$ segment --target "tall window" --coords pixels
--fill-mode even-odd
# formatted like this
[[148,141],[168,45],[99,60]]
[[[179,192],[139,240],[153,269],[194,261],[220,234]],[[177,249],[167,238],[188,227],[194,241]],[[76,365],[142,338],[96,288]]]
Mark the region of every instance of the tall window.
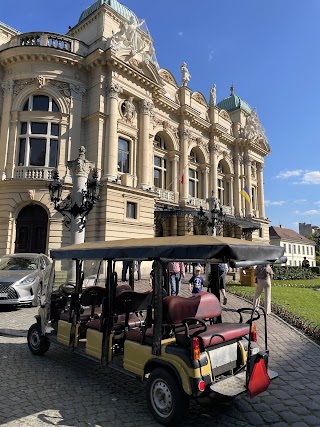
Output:
[[137,219],[137,204],[133,202],[127,202],[126,217],[128,218]]
[[154,185],[156,188],[167,189],[168,182],[167,169],[167,149],[165,141],[160,135],[156,135],[154,139],[154,152],[155,150],[153,167],[154,175]]
[[189,168],[189,194],[190,196],[198,198],[199,196],[199,184],[198,171],[194,169]]
[[154,186],[158,188],[165,189],[166,189],[166,176],[167,172],[166,165],[166,159],[162,157],[156,156],[154,156]]
[[58,104],[50,97],[43,95],[35,95],[29,97],[23,106],[23,111],[31,113],[22,113],[21,116],[27,120],[20,122],[18,131],[19,137],[18,157],[17,162],[18,166],[49,167],[53,168],[57,166],[59,145],[60,127],[57,116],[56,121],[51,113],[49,119],[48,115],[39,112],[49,112],[54,113],[59,112]]
[[118,171],[124,173],[129,173],[129,141],[126,140],[122,138],[118,138]]
[[218,180],[218,184],[217,188],[218,192],[218,199],[219,199],[221,204],[224,205],[225,203],[224,199],[225,197],[225,183],[223,179],[219,178]]

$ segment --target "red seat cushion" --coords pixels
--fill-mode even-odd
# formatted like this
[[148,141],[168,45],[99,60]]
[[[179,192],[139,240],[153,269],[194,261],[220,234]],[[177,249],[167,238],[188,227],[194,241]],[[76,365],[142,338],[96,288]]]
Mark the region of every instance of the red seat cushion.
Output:
[[176,296],[170,296],[163,299],[163,317],[166,322],[170,324],[178,324],[187,318],[195,317],[199,319],[208,319],[220,316],[221,314],[221,306],[217,297],[211,293],[207,292],[202,292],[187,298]]
[[[245,323],[220,323],[216,324],[207,326],[207,330],[196,335],[199,339],[204,347],[206,347],[240,338],[248,334],[249,334],[250,326]],[[179,344],[186,344],[187,337],[185,332],[179,332],[175,334],[176,338],[176,342]],[[198,329],[192,329],[189,331],[191,338],[198,331],[204,329],[202,327]],[[221,336],[214,336],[218,334]]]
[[100,331],[101,325],[100,319],[96,319],[89,321],[87,324],[87,328],[96,330]]
[[144,337],[143,337],[142,332],[140,328],[136,328],[126,332],[126,338],[127,340],[141,343],[143,338],[143,344],[152,345],[153,333],[153,328],[148,328],[145,333]]

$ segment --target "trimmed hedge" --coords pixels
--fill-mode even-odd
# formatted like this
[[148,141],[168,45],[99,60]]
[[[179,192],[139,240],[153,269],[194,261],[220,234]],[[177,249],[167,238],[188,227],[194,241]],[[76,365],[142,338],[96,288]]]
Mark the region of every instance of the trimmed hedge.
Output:
[[273,266],[273,273],[274,271],[273,279],[276,280],[301,280],[312,279],[317,277],[317,273],[311,270],[313,269],[309,268],[303,268],[295,266]]

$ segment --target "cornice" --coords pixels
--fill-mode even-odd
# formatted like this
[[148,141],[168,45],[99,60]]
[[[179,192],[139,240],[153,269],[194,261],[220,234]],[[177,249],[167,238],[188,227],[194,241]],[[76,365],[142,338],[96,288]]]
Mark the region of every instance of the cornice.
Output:
[[28,47],[22,46],[23,47],[18,47],[7,49],[4,51],[0,52],[0,63],[4,68],[8,65],[11,66],[20,62],[38,61],[42,62],[61,63],[66,64],[77,67],[80,69],[84,67],[84,58],[81,56],[73,53],[51,48],[51,47],[36,46],[32,46]]

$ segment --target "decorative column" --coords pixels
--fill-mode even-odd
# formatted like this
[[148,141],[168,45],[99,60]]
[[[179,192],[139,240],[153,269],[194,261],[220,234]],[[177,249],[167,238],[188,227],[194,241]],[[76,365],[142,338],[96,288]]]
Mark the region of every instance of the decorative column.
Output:
[[[245,167],[246,183],[249,193],[251,201],[252,199],[252,190],[251,171],[251,167],[252,163],[251,159],[248,154],[245,159]],[[252,215],[252,201],[250,204],[247,200],[245,204],[246,206],[246,216],[251,217]]]
[[258,187],[257,185],[258,195],[258,201],[259,217],[261,218],[265,218],[264,196],[264,189],[263,174],[263,170],[264,164],[260,163],[257,163],[257,179]]
[[[72,203],[71,207],[71,211],[76,211],[77,207],[81,207],[83,204],[83,195],[87,188],[87,182],[90,171],[95,167],[95,163],[88,161],[85,157],[85,148],[80,146],[79,151],[79,156],[75,159],[67,162],[67,166],[71,172],[72,180],[73,188],[72,186],[71,197]],[[83,223],[82,218],[80,214],[76,215],[71,215],[71,238],[70,244],[74,244],[83,243],[85,235],[83,227]]]
[[172,186],[171,190],[175,193],[179,192],[178,191],[178,167],[179,157],[173,152],[172,151],[169,155],[171,164],[171,180]]
[[121,94],[123,90],[119,84],[115,82],[112,82],[107,84],[107,92],[108,96],[107,103],[107,120],[105,146],[105,151],[104,178],[110,181],[115,181],[117,178],[118,149],[117,121],[118,115],[118,100],[119,94]]
[[138,156],[139,160],[138,183],[138,187],[142,189],[149,189],[151,185],[150,179],[151,173],[150,171],[153,164],[152,156],[153,152],[149,137],[150,129],[150,117],[153,110],[153,102],[144,98],[140,103],[140,126],[139,151]]
[[202,193],[202,196],[199,195],[199,198],[206,199],[208,198],[208,177],[209,171],[208,167],[204,164],[203,164],[199,166],[201,167],[200,168],[202,176],[201,183],[202,191],[200,194]]
[[209,190],[210,194],[213,194],[216,198],[218,194],[218,182],[217,184],[218,176],[218,157],[217,159],[218,151],[217,138],[214,137],[210,142],[209,148],[210,152],[210,162],[211,166],[210,173],[210,179]]
[[180,132],[180,145],[182,154],[180,160],[180,198],[187,202],[189,195],[189,171],[188,164],[189,166],[188,155],[188,143],[190,134],[190,130],[184,127]]
[[[71,197],[72,203],[71,210],[77,211],[77,208],[83,205],[83,192],[87,190],[87,185],[86,185],[90,171],[95,167],[95,163],[88,161],[85,157],[85,147],[79,147],[79,154],[78,158],[67,162],[67,166],[71,173],[73,188],[72,186]],[[84,243],[85,237],[85,231],[82,227],[83,222],[80,213],[77,215],[70,215],[71,224],[70,225],[70,244],[75,244]],[[73,260],[72,267],[68,272],[68,283],[76,284],[76,264]]]
[[241,168],[239,154],[238,147],[235,148],[234,163],[234,170],[235,174],[234,179],[234,214],[236,215],[240,215],[241,213],[241,201],[240,196],[241,198],[240,192],[242,188],[241,187],[240,179],[241,175]]
[[231,214],[234,215],[234,194],[233,192],[234,180],[233,176],[230,176],[229,181],[229,203],[231,210]]
[[3,91],[4,96],[3,97],[3,102],[1,116],[2,114],[1,126],[0,141],[1,139],[0,154],[0,180],[6,179],[6,170],[5,172],[6,167],[8,146],[9,139],[10,119],[12,100],[13,96],[14,80],[9,80],[1,83],[1,87]]

